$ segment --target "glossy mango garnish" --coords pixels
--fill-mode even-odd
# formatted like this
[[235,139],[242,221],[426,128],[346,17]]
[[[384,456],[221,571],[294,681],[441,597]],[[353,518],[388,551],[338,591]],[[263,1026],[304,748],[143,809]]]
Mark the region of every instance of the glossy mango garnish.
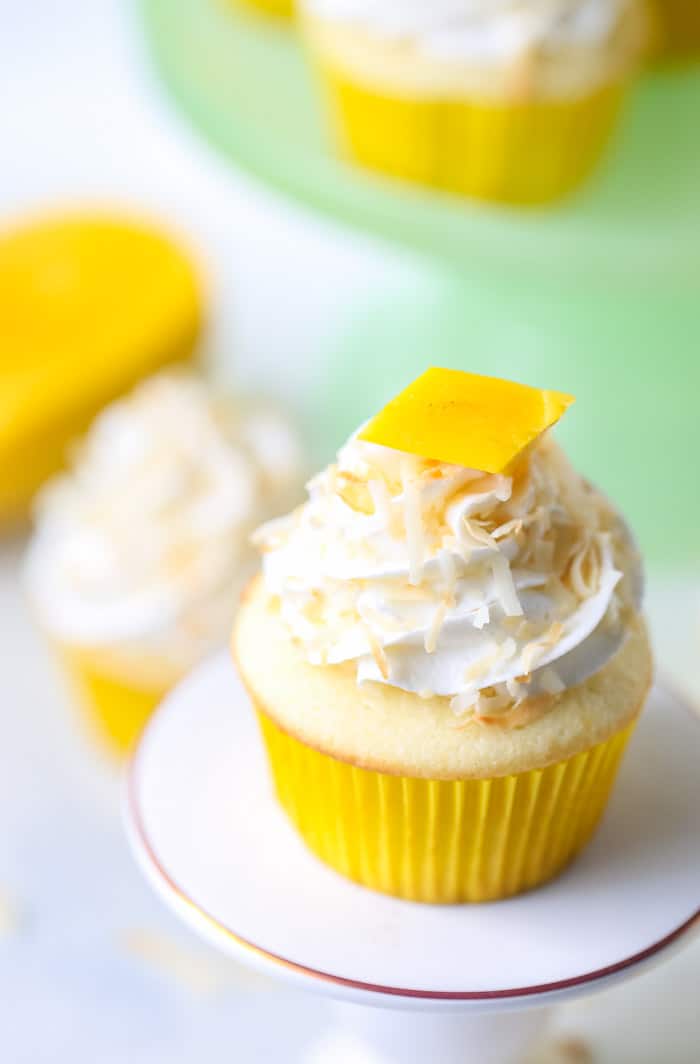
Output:
[[500,379],[454,370],[433,367],[428,370],[385,406],[360,433],[360,439],[439,461],[459,465],[493,474],[507,472],[530,445],[559,419],[574,400],[573,396]]

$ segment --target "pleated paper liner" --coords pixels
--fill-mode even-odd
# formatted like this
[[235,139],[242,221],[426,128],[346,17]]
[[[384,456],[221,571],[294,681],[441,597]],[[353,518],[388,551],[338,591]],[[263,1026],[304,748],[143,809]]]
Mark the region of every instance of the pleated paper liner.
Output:
[[151,715],[169,689],[141,687],[108,674],[90,662],[89,656],[84,652],[61,646],[58,650],[58,657],[68,675],[85,718],[85,722],[91,735],[99,740],[102,746],[118,757],[122,757],[130,751]]
[[279,801],[311,850],[322,860],[353,881],[400,898],[429,903],[480,902],[504,898],[538,886],[561,872],[589,841],[603,813],[634,724],[587,751],[549,767],[495,779],[451,781],[401,777],[362,769],[318,752],[282,731],[260,708],[257,712]]
[[321,62],[322,76],[327,86],[332,118],[338,140],[345,154],[364,166],[397,177],[484,200],[515,204],[545,203],[561,198],[577,186],[594,169],[615,127],[626,86],[622,81],[606,86],[589,95],[570,99],[535,100],[518,103],[498,103],[421,99],[399,94],[393,96],[352,81],[345,73]]

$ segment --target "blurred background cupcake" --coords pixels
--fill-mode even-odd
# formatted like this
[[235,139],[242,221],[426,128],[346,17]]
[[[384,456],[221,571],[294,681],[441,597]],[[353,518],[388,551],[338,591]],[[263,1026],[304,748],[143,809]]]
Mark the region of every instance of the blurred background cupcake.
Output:
[[63,464],[70,440],[85,430],[99,409],[147,375],[166,365],[192,359],[202,328],[202,297],[197,270],[186,252],[157,226],[113,213],[67,211],[14,225],[0,236],[0,335],[2,339],[2,387],[0,391],[0,527],[26,517],[35,490]]
[[239,406],[193,375],[169,373],[148,380],[130,396],[106,409],[95,421],[75,457],[72,470],[46,487],[37,501],[37,527],[26,561],[26,581],[36,616],[71,676],[94,724],[115,749],[126,750],[163,694],[202,657],[225,641],[240,592],[253,562],[247,536],[259,521],[294,502],[301,485],[301,457],[297,437],[280,413],[261,404]]
[[696,0],[649,0],[651,22],[652,54],[656,59],[689,59],[700,55],[700,3]]
[[326,86],[337,139],[348,156],[373,169],[482,199],[516,203],[545,202],[565,194],[591,171],[608,140],[645,39],[646,20],[638,0],[442,0],[428,5],[417,0],[302,0],[307,39]]

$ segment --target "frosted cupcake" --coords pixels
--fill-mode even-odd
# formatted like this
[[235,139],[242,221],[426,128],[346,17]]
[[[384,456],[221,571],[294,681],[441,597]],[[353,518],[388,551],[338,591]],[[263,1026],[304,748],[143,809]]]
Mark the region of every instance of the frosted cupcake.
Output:
[[39,497],[36,513],[37,527],[26,559],[26,586],[39,621],[70,673],[93,724],[111,745],[122,751],[130,745],[157,702],[199,659],[225,642],[242,585],[249,577],[253,560],[248,538],[256,523],[290,506],[300,489],[300,453],[297,438],[280,414],[263,406],[238,407],[194,375],[166,374],[153,378],[98,416],[77,454],[71,472],[48,485]]
[[651,16],[651,28],[652,50],[654,57],[661,59],[689,59],[700,55],[700,4],[695,0],[649,0]]
[[614,127],[623,98],[644,43],[646,22],[638,0],[417,0],[302,0],[303,19],[310,48],[326,84],[333,126],[345,154],[370,168],[470,196],[511,203],[538,203],[556,199],[577,185],[593,169]]
[[458,372],[431,370],[340,450],[337,461],[310,483],[307,503],[257,532],[264,568],[244,598],[234,633],[234,656],[259,715],[279,800],[311,849],[339,872],[366,886],[415,901],[451,903],[501,898],[534,887],[560,872],[588,842],[606,806],[620,760],[650,685],[651,656],[640,612],[640,562],[624,523],[608,502],[575,472],[546,430],[566,407],[569,397]]

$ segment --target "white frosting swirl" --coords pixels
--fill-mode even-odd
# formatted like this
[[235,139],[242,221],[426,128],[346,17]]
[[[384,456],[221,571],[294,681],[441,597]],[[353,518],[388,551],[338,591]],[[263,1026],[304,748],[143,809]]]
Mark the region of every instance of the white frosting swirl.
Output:
[[236,587],[248,576],[253,560],[248,538],[254,525],[293,504],[302,480],[299,441],[281,414],[262,406],[236,407],[195,375],[168,373],[150,379],[126,398],[109,406],[94,422],[77,455],[72,472],[58,478],[41,493],[36,508],[37,528],[26,559],[26,583],[42,622],[57,638],[88,647],[127,641],[142,649],[153,642],[183,669],[213,645],[225,640],[234,608]]
[[[586,679],[610,660],[625,635],[625,608],[637,605],[640,581],[627,531],[601,498],[572,469],[555,443],[542,438],[514,479],[427,460],[354,439],[339,453],[338,462],[309,483],[309,502],[290,515],[264,526],[255,536],[264,553],[263,571],[267,592],[279,598],[282,617],[312,664],[357,663],[357,680],[383,682],[420,695],[451,696],[454,710],[493,718],[532,696],[555,694]],[[629,579],[621,583],[620,558],[628,560]]]
[[320,18],[351,23],[366,27],[387,38],[417,41],[428,53],[447,58],[505,60],[536,46],[592,46],[608,40],[619,22],[621,14],[630,7],[630,0],[303,0],[303,7],[311,14]]

